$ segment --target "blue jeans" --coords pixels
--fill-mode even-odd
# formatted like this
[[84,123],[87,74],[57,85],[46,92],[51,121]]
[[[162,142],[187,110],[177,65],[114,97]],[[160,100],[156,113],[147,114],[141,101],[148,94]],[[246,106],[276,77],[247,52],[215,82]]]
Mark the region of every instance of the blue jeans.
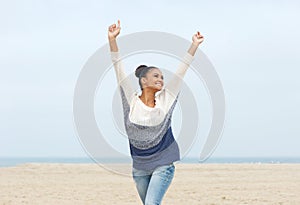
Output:
[[140,170],[133,168],[132,170],[133,178],[135,182],[137,189],[139,195],[144,205],[160,205],[163,197],[167,190],[174,176],[175,167],[173,163],[169,165],[164,165],[156,168],[156,169],[150,171]]

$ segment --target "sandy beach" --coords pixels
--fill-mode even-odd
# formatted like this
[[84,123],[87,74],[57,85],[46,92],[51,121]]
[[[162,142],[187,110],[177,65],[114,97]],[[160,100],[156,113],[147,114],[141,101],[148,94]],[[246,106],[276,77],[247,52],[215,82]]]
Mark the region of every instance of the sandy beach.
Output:
[[[300,164],[176,164],[176,168],[174,180],[167,192],[163,202],[164,205],[224,205],[231,205],[250,204],[261,205],[265,204],[276,205],[300,205]],[[131,177],[121,175],[110,172],[96,164],[43,164],[32,163],[11,167],[0,168],[0,205],[19,204],[53,205],[68,204],[72,205],[101,204],[134,205],[141,204],[133,181]]]

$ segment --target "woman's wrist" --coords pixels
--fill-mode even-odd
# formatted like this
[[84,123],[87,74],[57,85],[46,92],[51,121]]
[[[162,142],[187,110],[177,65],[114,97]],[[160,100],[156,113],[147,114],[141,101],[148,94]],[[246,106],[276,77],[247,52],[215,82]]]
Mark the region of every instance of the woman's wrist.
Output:
[[108,36],[108,40],[111,41],[115,41],[116,39],[116,37],[112,36]]
[[192,45],[196,47],[199,47],[200,43],[194,42],[192,42]]

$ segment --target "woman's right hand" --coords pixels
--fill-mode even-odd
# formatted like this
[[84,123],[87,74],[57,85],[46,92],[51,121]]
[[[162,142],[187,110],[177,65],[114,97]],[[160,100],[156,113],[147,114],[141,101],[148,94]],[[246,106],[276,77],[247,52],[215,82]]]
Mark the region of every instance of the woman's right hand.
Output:
[[115,39],[119,34],[121,29],[120,24],[120,20],[118,20],[118,25],[114,24],[113,23],[110,27],[109,25],[108,32],[108,38],[111,39]]

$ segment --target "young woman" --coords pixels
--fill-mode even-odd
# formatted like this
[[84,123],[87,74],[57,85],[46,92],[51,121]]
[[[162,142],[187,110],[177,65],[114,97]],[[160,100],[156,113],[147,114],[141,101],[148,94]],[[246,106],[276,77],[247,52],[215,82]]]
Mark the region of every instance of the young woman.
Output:
[[118,19],[118,25],[112,24],[108,29],[108,37],[112,61],[114,65],[116,75],[121,94],[124,116],[124,122],[127,135],[129,139],[130,150],[133,161],[132,173],[137,189],[139,195],[143,203],[147,205],[154,204],[161,204],[162,199],[170,184],[173,178],[175,169],[173,162],[180,160],[179,149],[172,132],[171,125],[171,121],[172,113],[177,101],[183,77],[194,57],[193,57],[198,47],[204,40],[203,36],[198,32],[192,36],[192,43],[172,79],[164,86],[164,80],[162,72],[158,67],[142,65],[136,68],[135,73],[142,91],[140,96],[133,89],[130,81],[125,72],[119,57],[119,52],[116,39],[120,32],[120,22]]

